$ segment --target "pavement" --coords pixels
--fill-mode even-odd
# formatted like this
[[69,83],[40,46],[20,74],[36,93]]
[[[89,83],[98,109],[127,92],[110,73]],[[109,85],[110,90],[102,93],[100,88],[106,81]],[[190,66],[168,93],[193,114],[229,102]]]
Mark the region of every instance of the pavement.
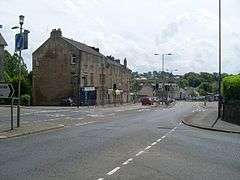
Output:
[[[75,108],[77,107],[35,107],[21,107],[22,112],[21,115],[20,127],[18,128],[15,126],[13,130],[10,130],[9,123],[10,125],[9,116],[9,110],[9,106],[4,106],[0,107],[0,139],[3,139],[17,137],[35,133],[38,133],[51,130],[55,130],[61,128],[75,126],[81,126],[93,123],[98,122],[104,119],[105,121],[110,118],[116,114],[128,111],[137,110],[141,110],[153,107],[155,106],[143,106],[138,103],[136,104],[126,104],[114,106],[115,105],[96,106]],[[14,120],[16,117],[16,111],[15,113]],[[17,123],[15,119],[15,124]]]
[[[240,155],[239,151],[240,147],[239,134],[225,133],[221,133],[214,131],[208,131],[187,126],[181,123],[183,119],[193,115],[197,111],[203,114],[200,103],[190,102],[178,102],[175,106],[167,108],[165,107],[156,107],[118,112],[111,116],[107,116],[108,113],[102,113],[103,117],[89,117],[95,118],[95,122],[87,123],[78,126],[73,124],[73,125],[53,131],[48,131],[44,133],[37,133],[17,138],[0,139],[0,180],[16,180],[20,179],[33,180],[64,180],[68,179],[75,180],[106,180],[110,179],[123,180],[144,180],[148,179],[155,180],[190,180],[194,179],[199,180],[240,180]],[[66,115],[71,113],[63,113]]]
[[45,131],[56,130],[62,128],[64,128],[64,126],[63,124],[59,124],[47,122],[43,122],[45,123],[29,123],[21,125],[19,128],[14,128],[13,130],[9,130],[1,132],[0,135],[0,139],[3,139],[17,137],[31,134],[45,132]]
[[[232,133],[239,133],[240,135],[240,126],[238,125],[227,122],[220,119],[218,119],[217,121],[217,114],[218,114],[216,106],[216,103],[208,103],[206,107],[202,105],[198,108],[195,110],[193,110],[193,114],[190,116],[183,119],[183,123],[190,126],[203,129],[216,131]],[[216,124],[213,123],[215,123],[216,121]]]

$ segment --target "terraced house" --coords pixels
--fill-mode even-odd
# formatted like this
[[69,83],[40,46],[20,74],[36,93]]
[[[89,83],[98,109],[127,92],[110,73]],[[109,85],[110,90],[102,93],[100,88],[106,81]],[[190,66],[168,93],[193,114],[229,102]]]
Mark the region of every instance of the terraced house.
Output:
[[124,64],[122,65],[119,60],[107,57],[100,53],[98,48],[92,47],[70,39],[63,37],[60,29],[53,29],[50,36],[32,55],[33,77],[33,105],[59,105],[63,99],[71,97],[76,104],[85,105],[94,105],[119,102],[120,103],[128,102],[129,100],[131,76],[131,70],[127,68],[127,58],[124,59]]

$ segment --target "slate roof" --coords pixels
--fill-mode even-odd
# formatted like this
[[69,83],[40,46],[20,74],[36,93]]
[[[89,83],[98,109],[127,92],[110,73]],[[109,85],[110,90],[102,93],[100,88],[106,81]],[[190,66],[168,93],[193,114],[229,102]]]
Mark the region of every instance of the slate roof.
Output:
[[7,46],[7,44],[5,40],[2,36],[0,32],[0,45]]
[[87,52],[94,55],[101,57],[103,57],[107,63],[117,66],[121,67],[125,67],[123,65],[114,61],[113,61],[110,59],[104,56],[104,55],[99,52],[95,50],[91,47],[87,45],[71,39],[69,39],[65,37],[61,37],[61,38],[69,43],[78,49],[82,51]]
[[61,38],[63,39],[78,49],[82,51],[84,51],[97,56],[104,57],[102,54],[95,50],[91,47],[77,41],[74,41],[74,40],[63,37]]

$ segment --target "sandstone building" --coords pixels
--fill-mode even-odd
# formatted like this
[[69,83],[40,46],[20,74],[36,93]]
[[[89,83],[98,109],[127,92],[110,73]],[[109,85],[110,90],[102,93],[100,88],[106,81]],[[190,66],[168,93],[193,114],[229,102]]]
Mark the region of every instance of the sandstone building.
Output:
[[91,47],[76,41],[63,37],[60,29],[53,29],[49,39],[44,42],[32,55],[33,77],[33,105],[59,105],[62,99],[70,97],[74,100],[76,104],[87,105],[89,104],[94,105],[119,102],[123,103],[128,101],[130,98],[129,91],[131,80],[131,70],[127,68],[127,61],[125,57],[124,61],[124,65],[120,64],[120,60],[116,60],[112,58],[106,57],[100,53],[98,48]]

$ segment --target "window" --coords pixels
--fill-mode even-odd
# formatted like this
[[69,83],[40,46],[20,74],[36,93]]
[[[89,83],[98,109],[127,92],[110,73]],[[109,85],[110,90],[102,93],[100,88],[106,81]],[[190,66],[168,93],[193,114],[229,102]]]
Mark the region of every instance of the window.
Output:
[[87,78],[87,76],[83,76],[85,77],[82,77],[83,81],[83,85],[86,86],[88,85]]
[[76,55],[73,54],[71,57],[71,64],[76,64],[77,60]]
[[90,81],[92,87],[94,84],[94,74],[92,72],[90,75]]
[[105,83],[105,74],[100,74],[100,82],[103,86]]
[[35,63],[36,67],[40,66],[39,65],[39,62],[37,57]]

